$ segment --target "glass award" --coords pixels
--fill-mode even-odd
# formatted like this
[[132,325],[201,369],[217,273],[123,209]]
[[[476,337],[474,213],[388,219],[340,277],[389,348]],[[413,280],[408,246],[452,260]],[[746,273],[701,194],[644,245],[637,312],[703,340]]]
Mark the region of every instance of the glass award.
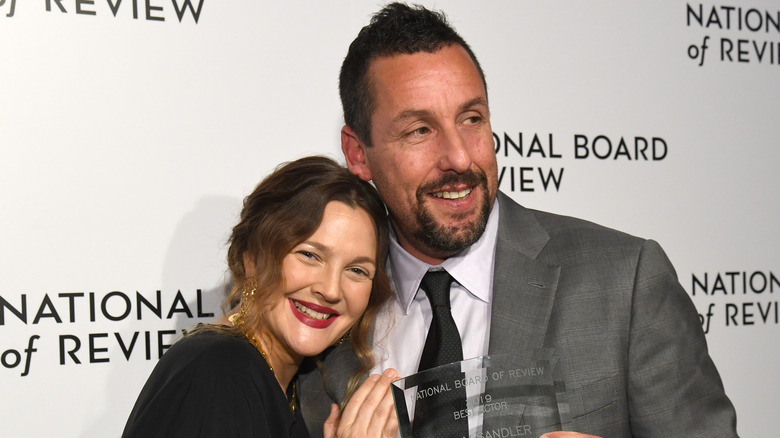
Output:
[[562,425],[568,421],[568,404],[562,399],[565,389],[558,363],[551,349],[538,349],[524,356],[519,354],[498,354],[474,358],[437,367],[400,379],[393,383],[393,394],[402,438],[462,437],[477,438],[538,437],[545,432],[562,430]]

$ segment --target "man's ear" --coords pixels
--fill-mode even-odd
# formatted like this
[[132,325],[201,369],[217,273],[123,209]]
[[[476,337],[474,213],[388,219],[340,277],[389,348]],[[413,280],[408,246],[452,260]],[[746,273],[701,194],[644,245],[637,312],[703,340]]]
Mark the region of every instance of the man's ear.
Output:
[[371,171],[365,155],[365,147],[356,134],[349,126],[345,125],[341,131],[341,138],[342,150],[348,167],[351,172],[366,181],[370,181],[372,177]]

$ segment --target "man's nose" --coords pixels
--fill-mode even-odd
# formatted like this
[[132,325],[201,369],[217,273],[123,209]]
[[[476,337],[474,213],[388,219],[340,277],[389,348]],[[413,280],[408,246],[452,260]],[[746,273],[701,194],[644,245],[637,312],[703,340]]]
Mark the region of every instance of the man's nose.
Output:
[[472,161],[470,149],[468,144],[463,136],[458,130],[453,128],[452,130],[445,131],[440,140],[440,149],[441,153],[439,159],[439,166],[442,171],[454,171],[458,173],[462,173],[466,171],[471,167]]

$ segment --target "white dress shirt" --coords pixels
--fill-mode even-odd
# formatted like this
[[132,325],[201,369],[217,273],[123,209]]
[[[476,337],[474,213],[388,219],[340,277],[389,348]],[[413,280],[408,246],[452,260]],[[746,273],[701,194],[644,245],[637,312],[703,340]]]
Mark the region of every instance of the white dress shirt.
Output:
[[[390,254],[388,260],[388,270],[396,295],[378,314],[372,349],[376,363],[372,373],[379,373],[388,368],[395,368],[401,377],[416,374],[432,317],[430,302],[424,292],[418,293],[422,278],[432,266],[417,259],[402,248],[391,230]],[[446,260],[439,266],[447,270],[454,279],[450,292],[452,315],[462,339],[463,357],[467,359],[488,354],[488,348],[495,253],[498,225],[498,199],[492,209],[485,231],[479,240],[461,253]]]

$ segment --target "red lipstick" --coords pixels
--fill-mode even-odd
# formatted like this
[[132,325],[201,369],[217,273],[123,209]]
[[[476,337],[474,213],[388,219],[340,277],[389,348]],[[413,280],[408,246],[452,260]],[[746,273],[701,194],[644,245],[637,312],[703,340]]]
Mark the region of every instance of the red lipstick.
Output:
[[317,304],[307,302],[299,300],[294,300],[302,305],[316,312],[333,315],[326,319],[315,319],[301,312],[295,305],[293,299],[288,299],[292,312],[297,319],[304,324],[310,327],[318,329],[323,329],[329,327],[338,318],[339,314],[333,309],[317,305]]

